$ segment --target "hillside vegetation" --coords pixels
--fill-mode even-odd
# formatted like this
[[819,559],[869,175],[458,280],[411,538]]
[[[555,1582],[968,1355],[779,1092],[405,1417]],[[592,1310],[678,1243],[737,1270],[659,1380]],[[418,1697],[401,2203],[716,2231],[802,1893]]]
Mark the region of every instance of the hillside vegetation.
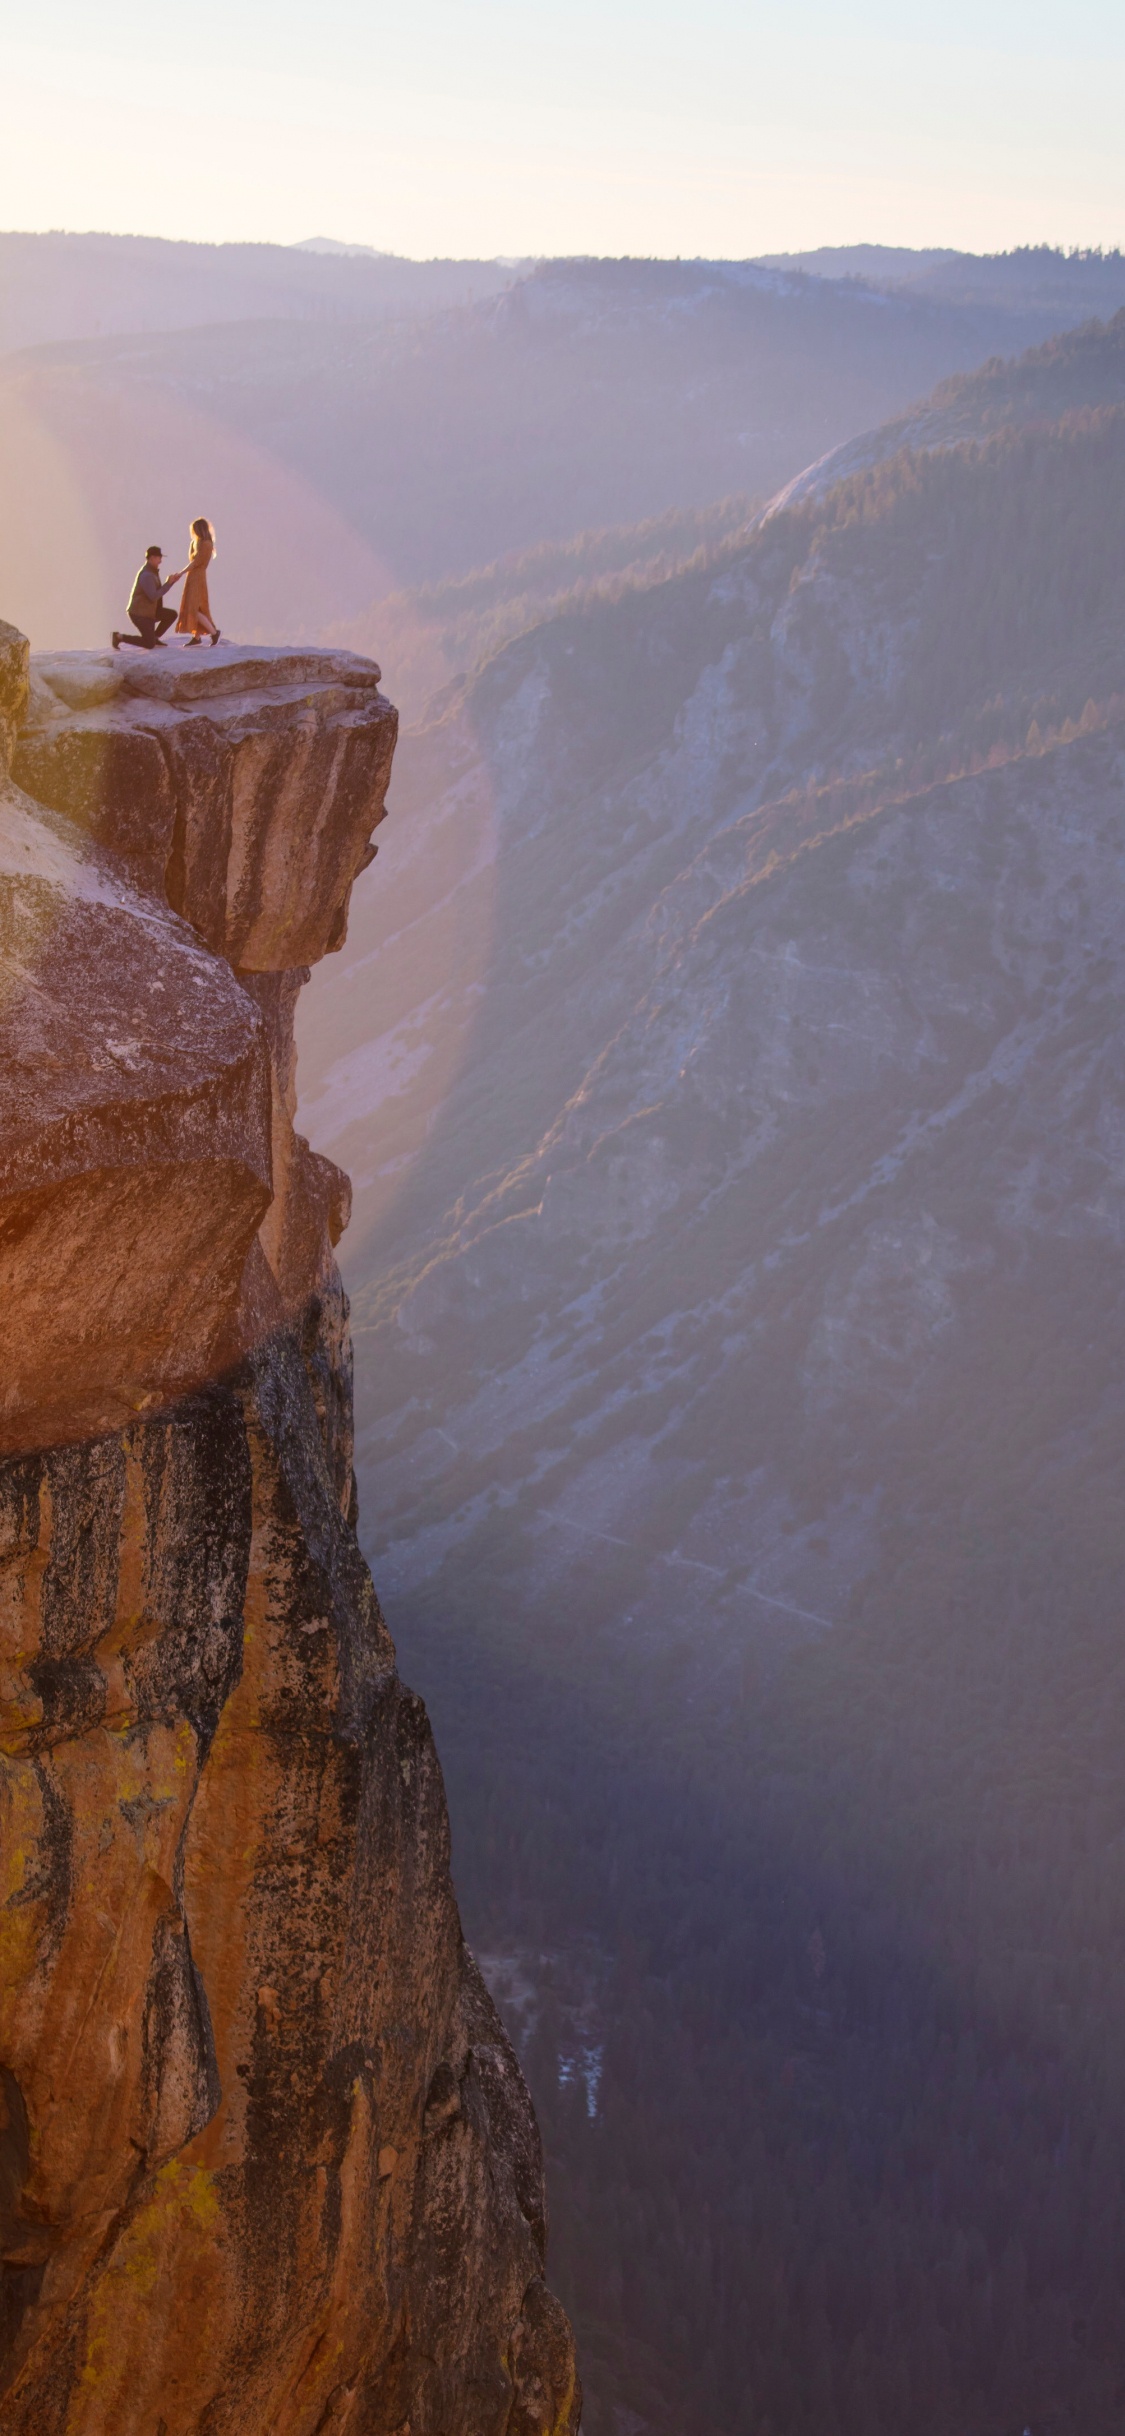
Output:
[[998,356],[968,374],[955,375],[938,385],[932,397],[876,431],[861,435],[809,468],[781,493],[773,508],[795,505],[809,498],[823,498],[847,476],[893,456],[902,449],[931,450],[1018,426],[1055,421],[1068,411],[1121,402],[1125,385],[1125,313],[1122,309],[1105,325],[1096,321],[1057,335],[1014,361]]
[[756,520],[761,504],[737,495],[705,509],[672,510],[638,524],[583,533],[564,543],[543,543],[469,574],[387,596],[330,632],[326,639],[375,657],[390,648],[396,704],[411,725],[435,713],[435,696],[479,669],[509,643],[543,623],[713,561]]
[[1074,321],[1096,314],[1110,315],[1125,302],[1125,258],[1119,249],[1087,248],[1064,249],[1042,244],[990,255],[972,255],[952,249],[912,249],[875,245],[823,248],[799,254],[766,256],[761,259],[780,269],[801,269],[826,278],[856,277],[883,291],[952,301],[1002,304],[1014,311],[1036,305],[1065,306]]
[[[1125,396],[1125,310],[1112,323],[1056,338],[1013,365],[1001,360],[941,384],[926,408],[839,454],[842,478],[830,481],[831,464],[789,503],[814,514],[813,539],[800,522],[792,528],[795,549],[843,572],[852,559],[862,577],[864,558],[854,527],[879,527],[875,547],[889,555],[879,581],[892,580],[889,554],[926,554],[934,568],[923,611],[931,626],[917,655],[931,687],[946,689],[952,705],[972,691],[970,669],[996,666],[1001,686],[1022,654],[1040,672],[1064,655],[1067,634],[1080,634],[1074,673],[1081,689],[1089,644],[1087,590],[1104,591],[1121,527],[1121,413]],[[533,626],[737,556],[764,507],[742,495],[696,511],[672,511],[639,525],[579,535],[566,544],[545,544],[466,576],[389,596],[338,628],[333,639],[391,659],[397,696],[408,718],[416,721],[446,682],[471,673]],[[956,541],[959,523],[967,530],[964,459],[945,477],[935,452],[972,441],[977,510],[971,564]],[[935,708],[914,700],[905,715],[921,736],[933,729]],[[1009,702],[1006,721],[991,713],[980,730],[1017,741]],[[950,670],[945,661],[953,628],[965,663]],[[1021,517],[1047,517],[1043,533],[1016,531]],[[1092,614],[1112,629],[1113,606],[1104,598]],[[1014,432],[1022,432],[1023,459],[1013,452]],[[827,539],[846,527],[851,541]],[[1056,464],[1060,439],[1070,452]],[[1044,565],[1054,572],[1042,591]],[[949,595],[961,595],[954,616]]]
[[[543,264],[511,282],[499,266],[403,265],[289,249],[138,247],[95,277],[99,241],[62,241],[56,299],[82,332],[105,304],[103,332],[0,357],[0,496],[8,609],[38,645],[90,644],[119,622],[139,551],[152,535],[165,541],[204,508],[219,529],[216,608],[225,631],[249,639],[314,639],[388,601],[574,537],[771,493],[813,460],[905,408],[944,376],[1047,336],[1083,310],[1068,304],[944,303],[749,264],[568,260]],[[384,619],[376,654],[393,678],[396,629]],[[113,302],[119,272],[128,296]]]
[[1125,1171],[1125,414],[1117,326],[978,383],[1024,399],[1020,418],[909,449],[892,431],[871,464],[671,577],[551,617],[501,650],[406,747],[376,885],[358,901],[331,1013],[314,999],[302,1056],[305,1121],[357,1178],[349,1267],[359,1379],[361,1511],[402,1660],[431,1700],[454,1804],[457,1878],[530,2070],[551,2153],[556,2271],[583,2340],[594,2436],[1118,2436],[1125,2408],[1119,2260],[1125,2231],[1125,1818],[1121,1798]]

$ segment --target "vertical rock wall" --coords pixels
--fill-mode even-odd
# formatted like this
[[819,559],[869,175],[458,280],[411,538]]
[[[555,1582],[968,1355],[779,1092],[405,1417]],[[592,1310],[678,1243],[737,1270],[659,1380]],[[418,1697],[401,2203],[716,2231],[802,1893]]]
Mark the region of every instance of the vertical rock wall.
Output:
[[348,1315],[331,1249],[347,1214],[347,1182],[293,1133],[292,1015],[305,963],[342,938],[348,891],[382,810],[395,726],[371,665],[328,655],[233,653],[199,667],[72,655],[33,667],[28,703],[21,640],[0,628],[0,713],[19,784],[0,788],[0,1995],[0,2424],[9,2436],[563,2436],[579,2423],[570,2329],[544,2281],[544,2203],[537,2129],[515,2059],[461,1937],[449,1879],[445,1797],[423,1707],[404,1687],[354,1534]]

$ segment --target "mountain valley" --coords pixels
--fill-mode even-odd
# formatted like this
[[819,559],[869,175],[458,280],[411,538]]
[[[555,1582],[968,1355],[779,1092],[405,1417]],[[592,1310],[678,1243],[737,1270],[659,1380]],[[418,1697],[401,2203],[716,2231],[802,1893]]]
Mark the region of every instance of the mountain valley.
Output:
[[366,1542],[405,1659],[431,1703],[452,1788],[458,1879],[478,1941],[523,1988],[524,2055],[551,2152],[559,2280],[584,2346],[592,2435],[790,2436],[1116,2429],[1123,2336],[1111,2264],[1125,2227],[1119,1783],[1120,1381],[1125,1372],[1121,887],[1125,802],[1125,392],[1120,321],[946,386],[925,409],[677,574],[555,615],[507,645],[403,743],[375,898],[359,894],[342,970],[308,996],[301,1066],[303,1122],[357,1183],[349,1261]]

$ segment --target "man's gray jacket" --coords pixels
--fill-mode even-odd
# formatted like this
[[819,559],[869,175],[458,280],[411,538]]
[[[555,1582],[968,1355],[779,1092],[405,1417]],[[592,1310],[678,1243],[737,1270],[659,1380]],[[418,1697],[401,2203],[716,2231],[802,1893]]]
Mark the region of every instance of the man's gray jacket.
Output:
[[154,619],[159,612],[165,591],[172,588],[177,579],[173,578],[166,584],[162,586],[156,571],[146,561],[136,576],[129,602],[127,614],[133,619]]

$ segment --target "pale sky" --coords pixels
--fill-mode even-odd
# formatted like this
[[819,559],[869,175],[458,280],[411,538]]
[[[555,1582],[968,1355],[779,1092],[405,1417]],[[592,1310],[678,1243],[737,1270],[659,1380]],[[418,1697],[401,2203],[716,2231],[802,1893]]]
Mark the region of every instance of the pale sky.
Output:
[[0,227],[98,229],[206,239],[294,240],[318,233],[417,256],[561,253],[731,255],[863,241],[992,250],[1026,242],[1125,243],[1125,7],[1112,0],[948,0],[944,7],[868,0],[494,0],[190,0],[0,0]]

